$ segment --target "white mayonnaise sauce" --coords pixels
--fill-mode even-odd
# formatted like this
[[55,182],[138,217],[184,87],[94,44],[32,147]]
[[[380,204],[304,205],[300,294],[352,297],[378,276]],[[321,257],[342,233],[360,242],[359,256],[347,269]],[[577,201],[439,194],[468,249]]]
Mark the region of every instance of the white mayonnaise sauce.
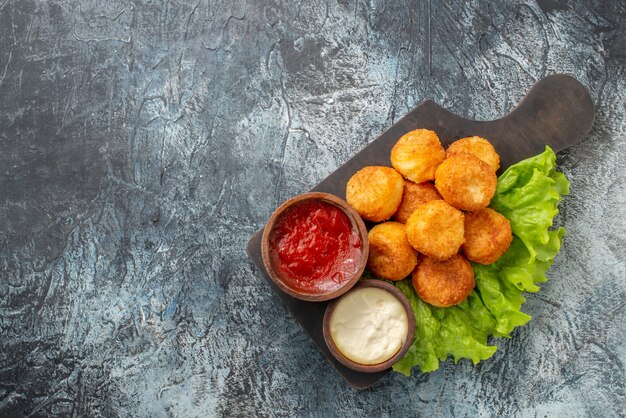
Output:
[[408,319],[404,307],[396,297],[387,291],[379,288],[360,288],[350,292],[341,298],[335,308],[330,320],[330,332],[335,345],[344,356],[355,362],[366,365],[371,365],[381,363],[394,356],[401,348],[408,334]]

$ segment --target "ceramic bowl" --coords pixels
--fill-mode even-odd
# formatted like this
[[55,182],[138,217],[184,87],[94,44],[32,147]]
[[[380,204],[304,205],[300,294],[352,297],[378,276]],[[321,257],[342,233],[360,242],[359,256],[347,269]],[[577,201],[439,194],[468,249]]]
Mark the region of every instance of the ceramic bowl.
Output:
[[[313,192],[300,195],[286,201],[276,209],[269,219],[263,233],[261,241],[261,249],[264,267],[272,281],[279,289],[293,297],[301,300],[318,302],[337,298],[352,288],[360,278],[366,266],[369,250],[367,231],[365,224],[357,212],[342,199],[332,194],[317,192]],[[305,292],[292,286],[284,279],[282,274],[272,261],[270,240],[272,231],[283,213],[290,208],[308,200],[319,200],[334,205],[346,214],[351,223],[353,228],[359,235],[361,242],[361,256],[356,273],[339,288],[327,292],[317,293]]]
[[357,289],[370,287],[382,289],[393,295],[403,306],[407,316],[408,322],[408,332],[404,342],[398,352],[387,360],[381,363],[369,365],[358,363],[348,358],[342,354],[335,344],[331,335],[330,328],[330,321],[335,309],[341,298],[334,301],[329,304],[326,309],[323,321],[323,331],[324,339],[331,353],[339,362],[353,370],[366,373],[374,373],[383,371],[388,369],[395,363],[402,358],[411,346],[413,340],[415,327],[415,320],[414,313],[409,301],[404,294],[393,285],[381,280],[370,279],[359,282],[351,291],[356,291]]

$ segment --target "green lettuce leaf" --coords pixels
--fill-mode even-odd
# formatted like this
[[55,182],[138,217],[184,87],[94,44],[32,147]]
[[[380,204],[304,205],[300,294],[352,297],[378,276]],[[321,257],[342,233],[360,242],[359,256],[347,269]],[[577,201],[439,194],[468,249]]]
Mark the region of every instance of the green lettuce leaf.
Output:
[[416,324],[414,343],[404,357],[393,366],[394,370],[409,376],[414,366],[418,366],[423,373],[437,370],[440,362],[452,356],[456,362],[463,358],[469,358],[475,364],[492,356],[497,348],[487,343],[490,336],[508,337],[514,329],[527,323],[532,318],[520,310],[525,300],[522,292],[535,292],[540,289],[538,284],[547,281],[546,272],[560,248],[565,231],[562,227],[551,231],[558,204],[569,191],[569,182],[562,173],[556,171],[556,155],[547,147],[543,153],[513,165],[499,177],[497,189],[490,206],[505,216],[510,222],[514,236],[510,249],[493,265],[472,265],[475,273],[476,287],[467,299],[458,305],[446,308],[438,308],[425,303],[417,296],[409,280],[394,283],[409,298],[415,314]]
[[538,256],[541,261],[551,260],[556,254],[548,243],[555,240],[556,231],[550,231],[554,218],[558,212],[557,206],[563,196],[569,194],[569,182],[563,174],[556,171],[556,154],[547,146],[545,152],[509,167],[499,178],[496,192],[491,202],[491,207],[506,217],[511,224],[513,232],[525,245],[530,255],[530,263]]
[[410,375],[411,370],[414,365],[419,365],[422,372],[429,372],[438,369],[440,360],[445,360],[449,354],[453,356],[456,362],[462,358],[469,358],[476,364],[480,361],[491,357],[496,350],[496,346],[488,346],[487,341],[488,336],[495,325],[495,320],[474,290],[467,299],[458,305],[447,308],[438,308],[424,302],[416,295],[409,281],[400,281],[395,284],[408,298],[415,313],[416,325],[414,342],[403,358],[393,366],[394,370]]

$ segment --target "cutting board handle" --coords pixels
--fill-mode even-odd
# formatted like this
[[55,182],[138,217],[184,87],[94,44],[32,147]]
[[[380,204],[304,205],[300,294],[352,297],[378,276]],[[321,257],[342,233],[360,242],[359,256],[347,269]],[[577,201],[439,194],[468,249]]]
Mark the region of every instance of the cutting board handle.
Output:
[[554,74],[546,77],[538,81],[515,108],[502,118],[491,121],[479,121],[468,119],[453,113],[430,100],[425,101],[402,119],[388,131],[397,137],[417,126],[437,131],[444,147],[460,137],[478,135],[486,138],[494,145],[501,157],[501,167],[505,168],[521,160],[541,153],[548,144],[556,153],[582,141],[591,128],[595,118],[594,104],[586,88],[576,78],[563,74]]
[[586,88],[576,79],[567,75],[559,74],[545,77],[536,83],[522,100],[517,107],[499,121],[512,129],[512,133],[518,135],[532,150],[530,156],[542,151],[546,144],[550,146],[556,153],[581,141],[590,130],[594,122],[595,116],[594,104]]

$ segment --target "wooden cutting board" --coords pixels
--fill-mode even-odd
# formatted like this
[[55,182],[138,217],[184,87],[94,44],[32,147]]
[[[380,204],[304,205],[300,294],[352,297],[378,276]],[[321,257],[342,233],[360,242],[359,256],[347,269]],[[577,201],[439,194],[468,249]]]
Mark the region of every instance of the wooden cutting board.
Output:
[[[429,100],[423,102],[311,190],[330,193],[345,199],[346,182],[354,173],[365,166],[374,165],[391,166],[389,157],[392,147],[401,136],[409,131],[420,128],[430,129],[437,133],[444,147],[459,138],[476,135],[488,139],[500,154],[502,171],[517,162],[542,152],[548,144],[556,153],[582,141],[591,128],[595,117],[594,107],[589,93],[583,85],[571,76],[559,74],[546,77],[536,83],[515,109],[501,119],[490,121],[477,121],[466,119],[452,113]],[[388,373],[391,369],[378,373],[370,374],[353,371],[339,363],[331,354],[325,344],[322,331],[322,320],[328,302],[306,302],[292,298],[275,287],[264,268],[261,253],[261,237],[263,229],[251,236],[247,249],[248,255],[260,273],[267,281],[286,307],[306,331],[327,359],[350,385],[361,388],[369,387]]]

